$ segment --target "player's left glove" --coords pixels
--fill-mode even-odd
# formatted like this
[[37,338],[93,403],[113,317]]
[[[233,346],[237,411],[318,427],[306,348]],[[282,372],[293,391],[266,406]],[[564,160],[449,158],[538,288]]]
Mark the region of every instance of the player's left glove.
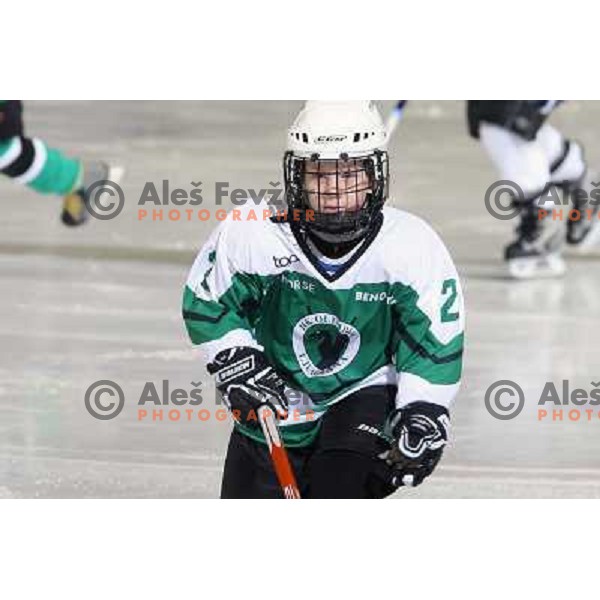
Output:
[[440,459],[449,436],[450,428],[449,414],[446,408],[435,404],[424,402],[415,402],[393,412],[386,423],[386,432],[393,440],[390,450],[381,455],[392,469],[391,484],[396,488],[404,485],[417,486],[432,473]]

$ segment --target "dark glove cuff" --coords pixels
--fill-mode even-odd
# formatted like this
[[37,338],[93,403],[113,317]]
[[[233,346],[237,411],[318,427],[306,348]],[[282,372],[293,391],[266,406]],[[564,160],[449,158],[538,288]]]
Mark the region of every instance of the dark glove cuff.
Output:
[[426,401],[416,401],[411,403],[393,411],[388,418],[385,429],[387,435],[393,438],[397,436],[399,427],[414,415],[424,415],[436,423],[440,417],[444,416],[449,419],[450,415],[446,407]]
[[449,413],[446,407],[434,403],[423,401],[415,401],[399,409],[408,416],[412,414],[422,414],[430,418],[435,420],[444,415],[449,418]]

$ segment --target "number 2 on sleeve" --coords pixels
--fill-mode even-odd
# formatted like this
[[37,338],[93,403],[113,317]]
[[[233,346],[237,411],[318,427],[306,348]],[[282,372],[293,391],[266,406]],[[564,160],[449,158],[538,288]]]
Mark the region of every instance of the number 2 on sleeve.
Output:
[[458,293],[457,290],[457,284],[455,279],[447,279],[443,282],[442,291],[442,296],[448,295],[441,309],[441,320],[443,323],[452,322],[459,318],[459,313],[451,310],[457,298]]

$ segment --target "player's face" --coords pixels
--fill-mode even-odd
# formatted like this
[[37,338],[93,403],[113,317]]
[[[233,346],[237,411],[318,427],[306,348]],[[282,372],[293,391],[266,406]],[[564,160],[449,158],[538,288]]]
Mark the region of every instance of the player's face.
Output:
[[309,161],[306,166],[305,175],[305,188],[310,206],[316,211],[322,213],[354,212],[362,207],[371,188],[370,179],[365,169],[363,160],[359,159],[347,159],[349,160]]

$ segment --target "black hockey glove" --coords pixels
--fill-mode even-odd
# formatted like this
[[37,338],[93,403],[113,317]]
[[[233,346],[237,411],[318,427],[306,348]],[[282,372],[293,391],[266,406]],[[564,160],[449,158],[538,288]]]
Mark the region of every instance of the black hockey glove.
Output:
[[448,439],[450,427],[449,414],[445,408],[435,404],[424,402],[415,402],[393,412],[386,423],[386,434],[393,439],[391,449],[381,455],[392,469],[391,484],[395,487],[406,486],[418,486],[431,474],[441,458],[443,451]]
[[251,347],[235,347],[231,349],[220,351],[211,363],[207,365],[207,369],[210,374],[215,376],[215,383],[218,390],[222,393],[224,401],[237,421],[247,426],[257,426],[257,409],[266,404],[274,413],[275,417],[285,417],[288,407],[288,403],[285,393],[285,383],[268,363],[263,352]]

